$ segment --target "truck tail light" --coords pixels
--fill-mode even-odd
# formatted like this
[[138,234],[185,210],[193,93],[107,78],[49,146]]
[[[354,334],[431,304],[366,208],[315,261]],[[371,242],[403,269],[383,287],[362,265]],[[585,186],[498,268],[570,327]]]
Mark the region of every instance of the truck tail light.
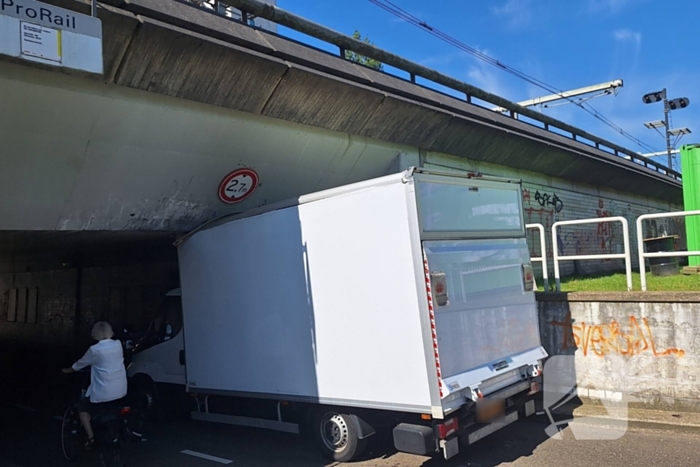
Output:
[[527,292],[530,292],[534,290],[535,284],[534,273],[531,264],[522,264],[522,273],[524,290]]
[[443,423],[436,425],[438,437],[440,439],[445,439],[451,435],[457,432],[459,425],[458,418],[455,417]]

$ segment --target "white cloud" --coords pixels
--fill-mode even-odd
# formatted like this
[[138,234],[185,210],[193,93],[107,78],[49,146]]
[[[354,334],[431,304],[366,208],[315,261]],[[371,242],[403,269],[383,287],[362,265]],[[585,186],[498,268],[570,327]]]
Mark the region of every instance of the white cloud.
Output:
[[641,44],[642,37],[642,33],[628,29],[620,29],[613,32],[613,36],[616,40],[621,42],[625,42],[629,41],[634,43],[638,48]]
[[612,36],[616,42],[614,63],[614,69],[619,71],[623,69],[625,74],[629,74],[629,72],[636,69],[638,65],[641,53],[642,33],[629,29],[618,29],[613,32]]
[[419,61],[419,63],[425,66],[432,67],[436,67],[444,65],[448,65],[458,61],[465,62],[468,58],[468,53],[461,51],[457,51],[439,55],[435,55],[425,59]]
[[588,0],[588,6],[589,10],[593,13],[598,13],[602,12],[611,14],[617,12],[630,3],[630,0]]
[[467,75],[470,80],[470,83],[477,87],[492,93],[503,96],[503,94],[497,78],[494,73],[482,66],[473,66],[468,70]]
[[514,28],[519,28],[528,25],[533,18],[532,8],[532,0],[508,0],[500,6],[494,7],[492,9],[493,14],[497,16],[505,19],[509,27]]
[[[474,63],[467,71],[467,81],[471,84],[488,92],[507,98],[512,98],[513,91],[503,81],[499,75],[499,70],[495,69],[492,65],[477,59],[473,59]],[[487,49],[476,48],[484,54],[491,56]]]

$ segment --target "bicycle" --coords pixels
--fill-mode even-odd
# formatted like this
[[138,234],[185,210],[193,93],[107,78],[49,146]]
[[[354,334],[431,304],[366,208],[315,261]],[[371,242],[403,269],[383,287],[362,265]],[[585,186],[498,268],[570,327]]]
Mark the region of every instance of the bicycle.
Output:
[[[91,419],[95,440],[95,450],[99,451],[101,465],[105,467],[123,467],[127,465],[128,443],[141,441],[140,429],[132,429],[139,421],[129,405],[125,404],[124,399],[102,404],[97,414],[93,415]],[[63,417],[61,431],[61,439],[63,455],[68,461],[76,461],[85,449],[87,438],[78,414],[78,405],[85,395],[84,389],[79,396],[66,410]]]

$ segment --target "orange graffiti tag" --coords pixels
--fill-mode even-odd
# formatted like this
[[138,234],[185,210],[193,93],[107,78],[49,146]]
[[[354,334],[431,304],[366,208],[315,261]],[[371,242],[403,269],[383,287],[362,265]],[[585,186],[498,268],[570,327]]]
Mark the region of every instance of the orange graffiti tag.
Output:
[[581,350],[584,356],[588,356],[589,352],[599,357],[614,353],[626,356],[632,356],[641,354],[648,351],[655,357],[675,355],[682,358],[686,353],[681,349],[671,348],[663,351],[657,350],[655,340],[647,318],[642,318],[642,326],[635,316],[629,316],[629,332],[625,332],[615,320],[606,325],[591,325],[584,322],[574,325],[570,313],[568,313],[564,322],[551,321],[551,325],[562,327],[564,331],[562,347],[566,351],[571,345]]

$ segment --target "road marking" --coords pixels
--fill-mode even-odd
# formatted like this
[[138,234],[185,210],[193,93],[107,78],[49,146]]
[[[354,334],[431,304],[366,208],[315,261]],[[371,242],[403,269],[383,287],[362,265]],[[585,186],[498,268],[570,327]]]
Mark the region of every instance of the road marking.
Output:
[[205,454],[194,451],[188,450],[184,450],[180,453],[216,462],[223,464],[230,464],[234,461],[226,459]]
[[35,408],[30,407],[18,404],[16,404],[15,407],[26,411],[35,412],[38,410]]

